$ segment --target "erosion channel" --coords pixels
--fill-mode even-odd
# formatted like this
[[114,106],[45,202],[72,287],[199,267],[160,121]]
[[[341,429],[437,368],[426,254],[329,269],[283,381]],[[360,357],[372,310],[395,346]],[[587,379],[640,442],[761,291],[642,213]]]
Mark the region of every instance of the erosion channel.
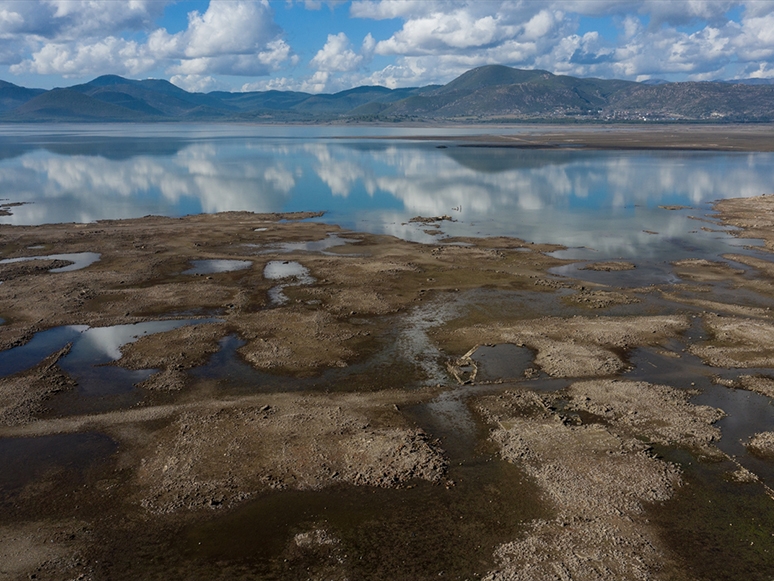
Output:
[[[0,579],[525,579],[770,579],[774,566],[774,289],[774,196],[719,201],[714,227],[736,227],[736,235],[765,241],[710,261],[703,256],[674,262],[656,284],[639,284],[636,262],[575,263],[552,254],[561,247],[506,238],[446,238],[424,245],[382,235],[347,231],[304,214],[227,213],[35,226],[0,225]],[[94,260],[69,270],[67,256],[83,253]]]

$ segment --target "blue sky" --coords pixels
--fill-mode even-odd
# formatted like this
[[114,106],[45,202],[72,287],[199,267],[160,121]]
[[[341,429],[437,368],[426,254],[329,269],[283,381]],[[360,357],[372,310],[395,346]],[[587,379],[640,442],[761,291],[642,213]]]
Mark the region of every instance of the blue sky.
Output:
[[215,0],[0,0],[0,78],[20,85],[46,88],[71,85],[108,73],[134,78],[164,78],[188,90],[300,90],[310,92],[333,92],[368,83],[394,88],[447,82],[471,68],[487,64],[501,64],[521,68],[538,68],[561,74],[631,79],[703,80],[757,77],[774,79],[774,0],[731,1],[723,0]]

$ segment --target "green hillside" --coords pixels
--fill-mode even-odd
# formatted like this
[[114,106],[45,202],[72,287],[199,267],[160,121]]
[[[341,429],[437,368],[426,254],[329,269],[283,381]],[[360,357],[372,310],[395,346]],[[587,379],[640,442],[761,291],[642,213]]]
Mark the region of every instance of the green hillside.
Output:
[[391,89],[380,86],[362,86],[332,94],[314,94],[292,91],[190,93],[162,79],[133,80],[114,75],[104,75],[89,82],[64,89],[51,90],[29,89],[0,81],[0,122],[108,121],[247,121],[277,123],[294,122],[308,123],[345,121],[384,122],[418,121],[451,122],[592,121],[596,122],[645,121],[683,122],[774,122],[774,84],[744,80],[733,82],[638,82],[555,75],[545,70],[522,70],[499,65],[489,65],[470,70],[443,86]]

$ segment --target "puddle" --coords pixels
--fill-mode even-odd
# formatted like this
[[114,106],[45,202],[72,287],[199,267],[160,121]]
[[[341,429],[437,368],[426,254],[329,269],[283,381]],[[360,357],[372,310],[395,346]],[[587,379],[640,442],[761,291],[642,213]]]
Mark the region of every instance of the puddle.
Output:
[[330,234],[322,240],[311,241],[291,242],[271,244],[267,246],[252,244],[246,246],[261,248],[261,253],[272,253],[281,252],[285,253],[296,252],[313,252],[325,254],[331,254],[326,251],[332,248],[342,246],[354,244],[362,240],[342,238],[336,234]]
[[[543,516],[536,492],[514,465],[494,461],[490,466],[471,466],[458,470],[459,483],[451,489],[419,481],[412,489],[382,489],[349,486],[317,491],[294,491],[270,493],[231,513],[208,524],[190,529],[186,535],[188,558],[194,557],[223,564],[234,561],[262,579],[337,578],[380,580],[409,579],[416,581],[435,579],[468,579],[479,576],[494,566],[492,553],[501,542],[515,538],[530,520]],[[304,546],[298,539],[318,530],[328,542]]]
[[[495,448],[487,441],[488,429],[468,408],[469,396],[506,389],[507,385],[456,385],[430,402],[401,410],[414,423],[440,442],[451,462],[448,477],[454,486],[415,481],[400,490],[340,485],[317,491],[279,491],[264,493],[244,505],[204,523],[190,526],[173,551],[199,567],[235,568],[260,579],[341,578],[380,580],[474,579],[495,567],[493,552],[501,543],[517,539],[533,520],[549,516],[540,499],[540,491],[517,466],[500,460]],[[403,359],[423,369],[426,381],[445,384],[449,379],[444,367],[446,356],[437,349],[427,332],[458,314],[460,303],[445,298],[416,307],[396,330],[385,352],[380,352],[375,358]],[[227,379],[229,385],[265,390],[263,375],[239,360],[235,350],[244,343],[234,335],[221,340],[221,351],[192,375]],[[484,351],[484,360],[494,362],[491,369],[512,371],[531,364],[532,353],[511,345]],[[278,263],[271,276],[300,275],[300,265]],[[310,385],[300,380],[298,386]]]
[[87,267],[100,259],[101,254],[92,252],[83,252],[79,253],[56,254],[41,256],[13,258],[0,260],[0,264],[6,264],[36,260],[58,260],[72,262],[72,264],[62,267],[51,269],[48,271],[51,273],[58,273],[76,271]]
[[769,487],[774,487],[774,462],[762,460],[748,453],[744,445],[754,434],[766,431],[774,431],[774,406],[771,399],[756,393],[744,390],[729,389],[721,385],[712,385],[699,395],[691,399],[692,403],[699,405],[708,405],[722,409],[728,415],[716,423],[722,433],[722,437],[716,446],[734,458],[764,481]]
[[612,271],[597,271],[584,269],[590,262],[584,261],[551,268],[547,271],[552,275],[565,277],[576,280],[618,287],[644,287],[656,284],[677,284],[683,281],[675,275],[671,266],[667,263],[653,263],[649,262],[637,263],[636,268],[630,270]]
[[[675,388],[700,390],[700,394],[692,397],[690,401],[696,405],[706,405],[724,410],[726,416],[715,424],[721,430],[722,436],[716,444],[720,450],[733,457],[749,470],[756,474],[768,485],[774,487],[774,463],[761,460],[748,453],[743,444],[754,434],[766,431],[774,431],[774,406],[769,398],[753,392],[728,388],[712,381],[713,375],[733,380],[741,375],[753,375],[767,371],[762,369],[728,369],[716,368],[705,365],[700,358],[681,350],[682,342],[672,341],[667,345],[671,350],[678,353],[680,357],[671,357],[651,348],[636,349],[628,360],[635,368],[624,375],[627,379],[647,381],[651,383],[668,385]],[[695,326],[690,332],[699,332],[700,327]]]
[[299,263],[294,261],[271,261],[266,264],[263,274],[265,278],[271,280],[295,279],[295,282],[289,282],[272,287],[268,292],[271,304],[276,306],[285,304],[290,300],[284,293],[285,288],[293,286],[309,285],[314,283],[315,279],[309,275],[308,269]]
[[83,332],[87,330],[88,326],[82,325],[78,326],[63,326],[36,333],[30,341],[20,346],[5,350],[0,352],[0,377],[12,375],[29,369],[39,364],[42,360],[63,348],[69,343],[75,342]]
[[178,320],[156,321],[107,327],[65,326],[37,333],[27,344],[0,352],[0,376],[7,376],[32,368],[48,356],[63,348],[68,343],[72,344],[70,352],[59,360],[58,366],[77,381],[79,392],[85,395],[111,395],[131,391],[134,385],[150,376],[154,370],[129,370],[114,366],[105,365],[121,358],[121,347],[145,335],[168,331],[187,325],[213,322],[217,319]]
[[463,300],[456,296],[445,296],[419,306],[414,309],[403,318],[395,342],[396,349],[399,356],[417,366],[424,376],[424,385],[438,385],[448,383],[451,379],[446,367],[447,355],[441,352],[428,333],[432,328],[440,326],[459,314]]
[[478,578],[496,566],[492,554],[501,543],[519,538],[533,520],[550,516],[540,501],[540,491],[517,466],[503,461],[486,441],[487,428],[471,415],[465,403],[468,393],[482,388],[465,386],[448,391],[448,400],[467,410],[463,426],[458,422],[459,414],[446,414],[444,398],[408,409],[403,412],[434,437],[440,437],[451,462],[448,477],[454,486],[415,481],[405,488],[395,489],[348,486],[337,486],[318,491],[271,492],[211,522],[189,528],[185,536],[185,559],[196,559],[226,567],[233,563],[261,579],[342,578],[378,580],[409,579],[419,581],[442,578],[459,580]]
[[[667,343],[667,348],[662,351],[654,348],[639,348],[632,351],[628,359],[629,364],[634,368],[623,375],[626,379],[668,385],[672,387],[684,389],[704,389],[713,386],[711,378],[724,370],[708,367],[697,357],[686,351],[682,352],[683,343],[676,341]],[[673,353],[680,357],[672,356],[666,353]]]
[[107,436],[96,433],[78,433],[28,438],[8,438],[0,439],[0,464],[3,468],[0,472],[0,494],[6,499],[28,484],[68,476],[81,475],[88,466],[108,457],[116,451],[117,444]]
[[528,348],[510,344],[500,344],[492,346],[481,346],[471,355],[471,359],[477,364],[478,369],[476,377],[476,381],[494,381],[500,379],[524,379],[525,371],[533,366],[534,353]]
[[679,464],[686,484],[677,488],[671,500],[651,506],[648,510],[648,518],[660,531],[662,537],[683,570],[676,578],[703,581],[725,580],[770,581],[774,570],[774,504],[760,485],[729,482],[724,475],[735,468],[732,462],[709,463],[697,462],[695,458],[685,451],[657,449],[665,460]]
[[230,335],[223,338],[219,341],[220,349],[212,355],[205,365],[192,369],[190,374],[193,378],[217,380],[220,387],[236,393],[260,393],[284,391],[295,391],[301,389],[304,384],[301,380],[289,381],[287,377],[274,376],[260,371],[243,361],[236,351],[246,343],[235,335]]
[[237,271],[247,269],[252,266],[252,262],[243,260],[222,260],[213,259],[211,260],[191,260],[192,268],[181,272],[185,275],[199,275],[220,273]]

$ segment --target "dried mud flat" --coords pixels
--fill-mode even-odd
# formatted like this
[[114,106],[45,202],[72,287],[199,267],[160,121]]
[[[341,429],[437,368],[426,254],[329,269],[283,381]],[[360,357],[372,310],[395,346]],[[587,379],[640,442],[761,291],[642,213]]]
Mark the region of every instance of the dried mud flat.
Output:
[[[60,261],[0,262],[0,347],[30,361],[0,379],[0,457],[10,468],[0,479],[0,579],[258,578],[275,579],[600,579],[699,579],[694,560],[650,518],[691,487],[685,465],[666,459],[663,450],[679,451],[698,465],[741,467],[720,448],[722,410],[693,402],[694,368],[674,382],[636,378],[638,353],[654,353],[679,363],[694,357],[717,385],[774,396],[766,369],[774,367],[774,323],[766,306],[774,297],[774,268],[766,258],[733,257],[734,265],[697,259],[674,264],[684,283],[678,287],[616,288],[616,272],[636,265],[600,262],[594,270],[610,275],[610,285],[580,283],[547,274],[563,262],[548,255],[555,247],[505,238],[449,240],[423,246],[390,237],[348,232],[313,221],[314,215],[227,214],[25,227],[0,226],[2,259],[97,251],[99,260],[80,270],[53,273]],[[722,219],[774,247],[774,198],[719,203]],[[528,354],[528,362],[495,379],[476,382],[476,352],[497,345]],[[91,370],[109,384],[130,374],[134,387],[87,393],[85,386],[102,385],[76,365],[88,328],[102,363]],[[436,552],[362,565],[382,544],[410,554],[425,542]],[[746,442],[760,462],[771,462],[771,428]],[[69,338],[27,356],[44,331],[70,326]],[[741,290],[760,299],[743,305],[706,291],[712,287]],[[765,498],[767,488],[755,477],[725,484]],[[276,521],[276,528],[245,550],[245,532]],[[153,321],[180,321],[174,328],[135,333],[126,330]],[[755,547],[763,563],[774,564],[774,544],[770,536]],[[450,524],[428,515],[433,502],[441,503],[438,515],[469,508]],[[323,252],[305,251],[304,242],[339,240]],[[524,506],[504,523],[509,505]],[[465,547],[448,545],[456,537],[471,540]]]

